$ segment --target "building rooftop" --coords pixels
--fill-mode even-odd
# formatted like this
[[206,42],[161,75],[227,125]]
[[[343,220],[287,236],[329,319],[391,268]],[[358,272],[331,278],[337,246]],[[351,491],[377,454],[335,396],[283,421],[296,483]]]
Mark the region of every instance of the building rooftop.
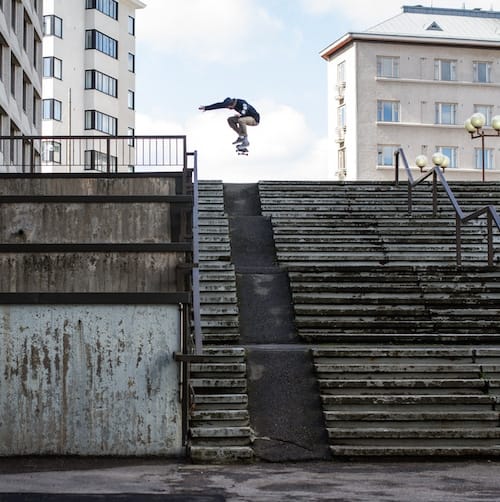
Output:
[[500,12],[477,9],[454,9],[426,7],[418,6],[404,6],[401,13],[366,30],[362,33],[372,34],[405,36],[459,39],[482,41],[500,41]]
[[426,7],[419,5],[413,6],[403,6],[401,13],[378,24],[362,32],[348,33],[330,45],[320,52],[321,57],[328,60],[330,56],[354,40],[374,40],[428,43],[449,43],[456,45],[463,43],[473,46],[491,46],[496,48],[500,47],[500,12],[477,9],[458,9]]

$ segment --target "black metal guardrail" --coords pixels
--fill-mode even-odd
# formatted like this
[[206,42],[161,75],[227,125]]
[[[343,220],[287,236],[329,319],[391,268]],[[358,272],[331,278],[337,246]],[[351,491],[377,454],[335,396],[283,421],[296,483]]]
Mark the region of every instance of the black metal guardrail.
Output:
[[0,166],[4,172],[32,173],[39,172],[69,172],[82,171],[111,173],[116,172],[141,172],[177,169],[185,169],[187,162],[186,136],[120,136],[98,135],[72,136],[0,136]]
[[405,170],[408,180],[408,215],[412,214],[412,189],[431,176],[432,176],[433,210],[433,217],[437,216],[438,204],[438,196],[437,185],[438,179],[443,187],[447,196],[451,203],[455,213],[456,225],[456,263],[460,266],[462,261],[461,244],[462,244],[461,233],[462,224],[476,219],[485,214],[487,218],[487,236],[488,258],[488,265],[493,267],[494,261],[493,232],[493,223],[500,232],[500,217],[494,206],[490,205],[483,206],[469,214],[465,214],[447,181],[443,171],[439,166],[434,166],[428,171],[422,174],[418,179],[414,179],[405,154],[401,147],[395,153],[395,183],[399,184],[399,175],[400,159],[402,159]]

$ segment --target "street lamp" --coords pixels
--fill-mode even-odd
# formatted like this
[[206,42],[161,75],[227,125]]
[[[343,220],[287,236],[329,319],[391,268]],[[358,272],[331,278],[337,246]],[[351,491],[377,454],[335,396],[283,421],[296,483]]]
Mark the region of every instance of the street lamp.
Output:
[[[444,171],[449,165],[450,161],[448,157],[440,152],[435,152],[431,158],[433,165],[441,167]],[[418,155],[415,160],[415,164],[419,167],[421,172],[423,172],[423,169],[427,166],[428,160],[425,155]]]
[[469,133],[472,139],[481,138],[481,149],[482,171],[482,181],[485,182],[485,142],[484,138],[488,136],[500,136],[500,115],[493,116],[491,124],[494,131],[486,130],[485,131],[484,126],[486,122],[485,116],[481,113],[475,113],[465,121],[464,126]]

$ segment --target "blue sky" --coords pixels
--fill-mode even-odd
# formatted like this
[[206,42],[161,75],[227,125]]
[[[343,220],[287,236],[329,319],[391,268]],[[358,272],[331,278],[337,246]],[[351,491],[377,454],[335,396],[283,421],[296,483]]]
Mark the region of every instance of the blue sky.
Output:
[[[266,179],[334,179],[327,169],[327,76],[326,62],[319,56],[319,52],[347,32],[364,30],[401,12],[401,6],[417,4],[436,7],[500,9],[500,0],[422,0],[416,1],[386,0],[143,0],[148,6],[136,14],[136,134],[186,134],[189,150],[198,150],[200,179],[219,179],[229,182],[253,182]],[[249,129],[250,153],[249,157],[238,157],[231,144],[236,134],[226,125],[230,110],[199,112],[197,106],[222,100],[227,96],[244,98],[255,106],[261,114],[261,125]]]

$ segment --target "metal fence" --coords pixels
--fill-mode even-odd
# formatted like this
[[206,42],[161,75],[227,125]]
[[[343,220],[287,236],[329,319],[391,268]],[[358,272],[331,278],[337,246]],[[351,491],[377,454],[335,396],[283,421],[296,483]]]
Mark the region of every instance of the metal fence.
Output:
[[0,136],[0,172],[28,173],[47,172],[65,173],[80,172],[133,172],[164,171],[184,169],[187,163],[186,136],[92,136]]

